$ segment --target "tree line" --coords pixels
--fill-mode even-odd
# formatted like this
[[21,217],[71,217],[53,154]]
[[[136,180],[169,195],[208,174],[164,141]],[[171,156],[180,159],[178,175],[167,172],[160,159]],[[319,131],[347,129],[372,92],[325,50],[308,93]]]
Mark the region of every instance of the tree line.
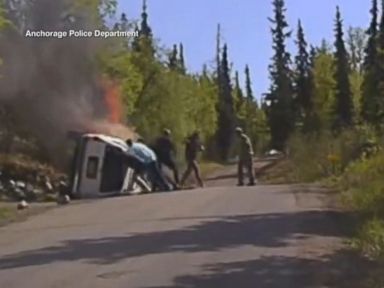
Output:
[[[313,134],[329,131],[336,132],[366,123],[373,126],[381,133],[384,113],[384,38],[384,13],[380,16],[378,0],[372,0],[371,23],[367,31],[361,28],[349,28],[346,33],[339,7],[335,10],[333,46],[325,40],[318,46],[311,45],[306,41],[305,26],[299,19],[294,37],[286,19],[285,0],[272,0],[273,14],[270,20],[274,54],[269,68],[271,83],[268,93],[258,101],[252,90],[252,72],[247,64],[243,71],[233,71],[230,59],[230,43],[222,43],[220,24],[217,30],[217,45],[214,66],[204,65],[199,73],[188,72],[184,44],[179,42],[168,48],[162,47],[153,32],[147,6],[144,0],[140,20],[128,19],[126,13],[116,16],[116,0],[68,0],[72,5],[70,9],[63,5],[62,9],[72,15],[82,15],[79,11],[92,15],[99,28],[121,31],[139,30],[139,38],[109,39],[91,61],[99,73],[115,80],[121,91],[125,124],[134,126],[143,138],[151,140],[165,127],[170,128],[177,142],[181,143],[186,136],[196,130],[200,131],[208,147],[207,154],[216,159],[224,161],[232,157],[235,141],[234,133],[235,126],[242,126],[251,137],[257,150],[269,148],[284,150],[289,139],[293,133]],[[7,26],[23,27],[23,0],[6,0],[0,10],[0,26],[4,32]],[[287,47],[287,42],[293,37],[298,51],[293,58]],[[33,11],[34,3],[46,0],[33,0],[27,6]],[[239,73],[244,73],[246,83],[240,83]],[[0,109],[3,119],[7,114],[5,109]],[[111,16],[119,19],[110,25]],[[6,64],[6,56],[0,54]],[[4,130],[3,120],[0,128]]]
[[[239,71],[234,72],[230,66],[228,43],[221,43],[220,24],[217,33],[217,48],[215,65],[211,68],[204,64],[200,73],[192,73],[187,70],[184,54],[184,47],[182,43],[174,44],[170,51],[164,51],[158,46],[149,23],[149,18],[146,5],[144,0],[140,23],[131,25],[125,14],[121,15],[120,20],[113,29],[139,29],[139,39],[134,39],[125,44],[119,53],[111,57],[125,57],[125,63],[120,66],[110,61],[111,55],[107,56],[104,63],[111,70],[119,70],[117,77],[123,78],[124,73],[137,76],[134,82],[129,79],[123,83],[127,90],[124,94],[125,100],[129,107],[126,114],[129,122],[133,124],[144,137],[151,139],[164,127],[169,127],[174,133],[175,138],[180,142],[190,133],[196,130],[200,131],[208,148],[208,155],[217,160],[226,161],[233,154],[235,126],[242,125],[255,139],[261,132],[266,134],[266,124],[264,112],[259,106],[252,90],[250,70],[248,66],[243,69],[246,76],[245,94],[239,80]],[[129,87],[139,84],[138,92]]]
[[[366,32],[361,28],[350,28],[345,32],[340,8],[336,7],[334,23],[334,48],[325,41],[318,47],[308,45],[305,36],[304,29],[300,20],[298,22],[296,39],[297,53],[292,64],[290,55],[286,48],[286,42],[291,36],[285,14],[286,10],[284,0],[273,0],[274,16],[270,21],[272,25],[273,45],[275,53],[270,67],[271,83],[270,91],[267,97],[268,105],[268,122],[271,129],[271,144],[278,149],[283,149],[292,133],[316,134],[322,131],[329,131],[337,135],[340,131],[367,124],[375,128],[378,133],[382,133],[382,129],[384,101],[383,89],[384,79],[383,75],[384,61],[384,13],[382,8],[380,21],[379,16],[378,0],[372,0],[371,21],[369,28]],[[382,6],[384,9],[384,1],[381,1]]]

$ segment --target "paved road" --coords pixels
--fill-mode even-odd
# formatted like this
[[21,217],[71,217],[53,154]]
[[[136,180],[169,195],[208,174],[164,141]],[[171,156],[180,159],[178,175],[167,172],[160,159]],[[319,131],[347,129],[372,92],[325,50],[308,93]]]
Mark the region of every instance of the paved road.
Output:
[[337,227],[342,218],[338,213],[324,208],[322,196],[317,189],[303,186],[263,186],[239,188],[226,186],[235,182],[228,177],[223,177],[223,182],[214,181],[216,187],[187,191],[106,199],[76,204],[53,210],[31,218],[27,221],[0,228],[0,288],[99,288],[157,288],[176,287],[187,288],[196,287],[221,288],[290,287],[294,288],[329,287],[353,287],[344,283],[345,279],[353,281],[360,270],[357,266],[351,271],[349,256],[343,252],[342,237]]

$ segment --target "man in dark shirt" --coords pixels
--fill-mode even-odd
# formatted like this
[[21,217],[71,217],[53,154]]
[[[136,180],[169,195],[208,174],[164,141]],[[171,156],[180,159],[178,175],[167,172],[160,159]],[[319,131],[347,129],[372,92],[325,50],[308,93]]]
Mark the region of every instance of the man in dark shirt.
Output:
[[192,171],[194,171],[195,175],[196,178],[200,187],[204,187],[203,181],[202,181],[197,160],[198,153],[204,151],[204,146],[201,144],[199,134],[200,133],[196,132],[189,137],[188,137],[185,148],[185,155],[187,164],[187,168],[183,176],[181,182],[182,187],[186,180],[189,176]]
[[176,163],[175,162],[176,148],[171,138],[171,131],[168,129],[164,129],[163,135],[158,138],[155,142],[154,146],[154,150],[157,155],[160,168],[161,169],[163,164],[167,167],[173,172],[175,184],[174,185],[176,189],[179,183],[179,175]]

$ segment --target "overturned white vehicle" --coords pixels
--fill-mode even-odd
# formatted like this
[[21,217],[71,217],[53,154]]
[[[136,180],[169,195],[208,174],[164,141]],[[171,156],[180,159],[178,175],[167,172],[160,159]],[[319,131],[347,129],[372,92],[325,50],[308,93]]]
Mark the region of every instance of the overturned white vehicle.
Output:
[[72,135],[72,139],[76,139],[76,146],[72,166],[70,178],[70,184],[71,196],[75,198],[91,198],[107,196],[112,196],[128,194],[135,194],[143,192],[149,192],[150,188],[148,184],[145,180],[134,174],[134,171],[124,164],[124,158],[115,153],[116,149],[124,153],[128,151],[128,146],[122,139],[100,134],[82,134],[75,137]]

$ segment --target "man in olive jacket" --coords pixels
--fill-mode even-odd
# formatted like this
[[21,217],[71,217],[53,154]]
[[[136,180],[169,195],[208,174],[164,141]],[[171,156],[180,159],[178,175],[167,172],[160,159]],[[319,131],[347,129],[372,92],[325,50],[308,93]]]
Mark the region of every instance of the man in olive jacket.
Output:
[[251,141],[249,137],[245,133],[241,127],[236,128],[236,133],[238,137],[239,141],[238,150],[238,186],[244,186],[243,171],[245,167],[248,174],[249,181],[248,186],[255,186],[255,179],[253,167],[253,158],[254,154]]

